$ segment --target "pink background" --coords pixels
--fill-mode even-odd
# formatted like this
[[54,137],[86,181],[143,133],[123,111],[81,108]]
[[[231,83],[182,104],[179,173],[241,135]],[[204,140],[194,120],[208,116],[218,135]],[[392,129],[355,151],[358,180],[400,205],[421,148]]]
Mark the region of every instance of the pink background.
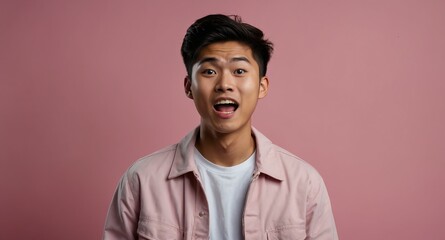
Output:
[[182,87],[185,72],[179,52],[181,41],[187,28],[195,19],[210,13],[240,14],[244,20],[261,28],[277,47],[270,64],[270,95],[261,101],[254,116],[254,125],[275,142],[307,160],[321,172],[330,192],[340,238],[346,240],[402,239],[406,240],[423,239],[435,240],[444,239],[445,168],[445,1],[371,0],[307,1],[115,1],[1,0],[0,8],[0,239],[100,239],[107,209],[119,178],[131,163],[140,157],[164,146],[176,142],[200,122],[191,101],[185,97]]

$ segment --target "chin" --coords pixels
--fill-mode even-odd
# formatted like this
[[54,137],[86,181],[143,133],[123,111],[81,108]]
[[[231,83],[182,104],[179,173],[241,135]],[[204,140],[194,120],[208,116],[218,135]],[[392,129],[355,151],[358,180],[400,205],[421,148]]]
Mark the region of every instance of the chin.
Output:
[[248,123],[240,124],[242,123],[227,123],[225,124],[220,124],[214,125],[212,126],[215,132],[221,133],[224,134],[228,134],[240,131],[245,127],[247,126],[250,128],[250,125],[248,126]]

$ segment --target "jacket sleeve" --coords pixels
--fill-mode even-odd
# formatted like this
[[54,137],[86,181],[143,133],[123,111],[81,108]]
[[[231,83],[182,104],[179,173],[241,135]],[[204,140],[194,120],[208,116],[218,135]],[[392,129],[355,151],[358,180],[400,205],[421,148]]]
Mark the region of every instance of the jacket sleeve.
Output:
[[137,228],[138,226],[140,205],[139,200],[139,181],[136,175],[129,170],[121,179],[113,198],[108,212],[105,224],[103,239],[106,240],[126,240],[137,239]]
[[306,229],[307,235],[306,240],[338,240],[338,237],[335,223],[333,215],[330,201],[326,187],[320,175],[315,171],[309,185],[307,204],[306,223]]

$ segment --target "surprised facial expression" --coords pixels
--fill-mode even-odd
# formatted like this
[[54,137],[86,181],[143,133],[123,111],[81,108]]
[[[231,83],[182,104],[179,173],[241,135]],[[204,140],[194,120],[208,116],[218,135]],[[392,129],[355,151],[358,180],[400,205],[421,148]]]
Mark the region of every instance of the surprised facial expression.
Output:
[[258,99],[262,98],[267,95],[268,85],[268,81],[267,77],[259,77],[259,65],[254,58],[251,49],[247,45],[234,41],[223,42],[210,44],[202,49],[192,69],[192,75],[185,79],[185,90],[189,98],[193,99],[196,107],[201,117],[201,126],[208,130],[223,133],[229,133],[246,128],[251,128],[251,116],[256,106]]

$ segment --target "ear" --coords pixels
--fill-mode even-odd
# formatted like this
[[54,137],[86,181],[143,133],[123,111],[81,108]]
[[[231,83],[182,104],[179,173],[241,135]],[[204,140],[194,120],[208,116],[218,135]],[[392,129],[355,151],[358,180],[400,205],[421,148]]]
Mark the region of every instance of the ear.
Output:
[[269,86],[269,80],[267,76],[265,76],[261,78],[260,83],[259,90],[259,94],[258,98],[260,99],[264,98],[267,94]]
[[193,97],[191,89],[191,80],[189,76],[186,76],[184,79],[184,89],[185,93],[188,98],[193,99]]

